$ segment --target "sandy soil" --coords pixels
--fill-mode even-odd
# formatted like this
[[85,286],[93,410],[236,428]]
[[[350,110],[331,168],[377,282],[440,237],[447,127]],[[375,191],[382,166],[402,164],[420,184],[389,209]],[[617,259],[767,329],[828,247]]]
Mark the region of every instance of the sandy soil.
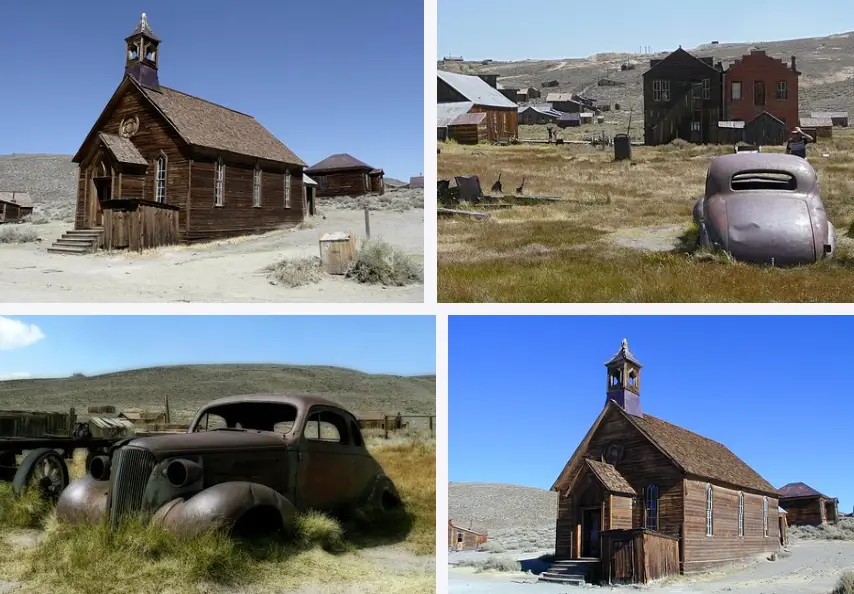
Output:
[[[679,577],[638,589],[651,594],[715,594],[734,592],[745,594],[826,594],[831,591],[842,571],[854,569],[854,542],[836,541],[799,541],[792,546],[791,555],[776,561],[758,560],[748,565],[687,577]],[[521,573],[500,574],[487,572],[476,573],[471,568],[458,568],[451,566],[449,570],[449,592],[458,592],[491,594],[538,593],[566,593],[571,587],[544,583],[533,583],[533,575]],[[595,588],[600,591],[626,591],[635,588],[623,587]]]
[[[42,242],[0,246],[0,302],[380,302],[423,302],[423,286],[387,287],[359,284],[346,278],[328,276],[315,285],[292,288],[271,284],[263,268],[285,258],[318,255],[318,238],[325,232],[350,231],[364,237],[364,213],[358,210],[326,208],[325,219],[315,217],[313,229],[287,230],[200,245],[167,247],[138,254],[59,255],[47,253],[47,248],[71,226],[66,222],[32,226],[40,235]],[[371,236],[382,239],[411,254],[423,257],[423,209],[402,211],[371,211]]]

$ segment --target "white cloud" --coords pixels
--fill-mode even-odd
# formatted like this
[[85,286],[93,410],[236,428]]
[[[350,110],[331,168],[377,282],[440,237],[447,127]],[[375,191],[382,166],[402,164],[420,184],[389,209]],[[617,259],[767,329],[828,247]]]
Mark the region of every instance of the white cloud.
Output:
[[0,372],[0,381],[14,380],[27,379],[33,376],[27,372]]
[[27,325],[20,321],[9,318],[0,317],[0,351],[5,350],[11,350],[29,346],[45,338],[44,334],[38,326],[34,325]]

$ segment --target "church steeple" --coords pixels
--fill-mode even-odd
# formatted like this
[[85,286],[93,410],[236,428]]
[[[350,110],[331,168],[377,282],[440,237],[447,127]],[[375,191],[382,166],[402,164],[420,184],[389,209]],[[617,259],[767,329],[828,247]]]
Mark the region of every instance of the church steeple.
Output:
[[608,379],[606,401],[613,400],[628,413],[639,417],[643,416],[640,400],[640,371],[642,366],[630,351],[626,339],[623,338],[620,349],[606,364]]
[[140,22],[126,39],[126,74],[134,78],[138,83],[153,89],[159,89],[158,68],[159,53],[158,48],[160,40],[151,29],[148,23],[146,14],[142,13]]

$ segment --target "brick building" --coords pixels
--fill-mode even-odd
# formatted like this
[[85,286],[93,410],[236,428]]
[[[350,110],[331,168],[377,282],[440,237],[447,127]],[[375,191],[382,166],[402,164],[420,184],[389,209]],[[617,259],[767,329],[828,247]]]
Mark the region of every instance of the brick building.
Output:
[[725,88],[724,95],[726,120],[749,122],[765,112],[784,122],[787,130],[793,129],[799,122],[798,73],[796,66],[796,58],[792,56],[790,64],[770,56],[761,50],[755,50],[735,62],[725,71]]

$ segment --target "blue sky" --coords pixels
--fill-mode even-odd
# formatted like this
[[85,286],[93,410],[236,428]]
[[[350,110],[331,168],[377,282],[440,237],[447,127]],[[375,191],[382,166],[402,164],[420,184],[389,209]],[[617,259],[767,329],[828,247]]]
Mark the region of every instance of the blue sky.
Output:
[[0,317],[0,378],[64,376],[79,372],[90,375],[123,369],[194,363],[252,363],[315,364],[345,367],[373,373],[404,375],[435,374],[436,363],[435,316],[97,316],[32,316]]
[[449,321],[449,481],[499,482],[549,489],[605,404],[606,371],[603,363],[619,350],[621,338],[627,338],[632,352],[644,366],[641,372],[641,402],[645,412],[724,444],[776,487],[798,480],[840,500],[840,509],[849,513],[854,505],[854,474],[848,471],[854,414],[854,399],[847,381],[852,366],[850,341],[854,331],[854,316],[710,316],[632,317],[610,316],[450,316]]
[[672,51],[680,45],[688,49],[711,41],[732,42],[769,41],[822,36],[854,30],[854,15],[849,0],[814,0],[808,3],[794,0],[718,0],[712,9],[703,3],[673,5],[673,0],[646,0],[642,2],[612,2],[600,5],[576,5],[560,0],[540,0],[529,5],[513,0],[438,0],[438,58],[451,55],[472,59],[518,60],[581,57],[604,52],[638,52],[642,46],[650,46],[652,51]]
[[161,40],[160,84],[251,114],[310,165],[334,153],[348,153],[405,181],[423,171],[424,24],[422,3],[387,0],[302,2],[267,0],[228,2],[204,0],[86,0],[0,1],[0,55],[4,56],[0,108],[0,153],[75,153],[121,80],[124,72],[125,40],[146,11],[151,28]]

